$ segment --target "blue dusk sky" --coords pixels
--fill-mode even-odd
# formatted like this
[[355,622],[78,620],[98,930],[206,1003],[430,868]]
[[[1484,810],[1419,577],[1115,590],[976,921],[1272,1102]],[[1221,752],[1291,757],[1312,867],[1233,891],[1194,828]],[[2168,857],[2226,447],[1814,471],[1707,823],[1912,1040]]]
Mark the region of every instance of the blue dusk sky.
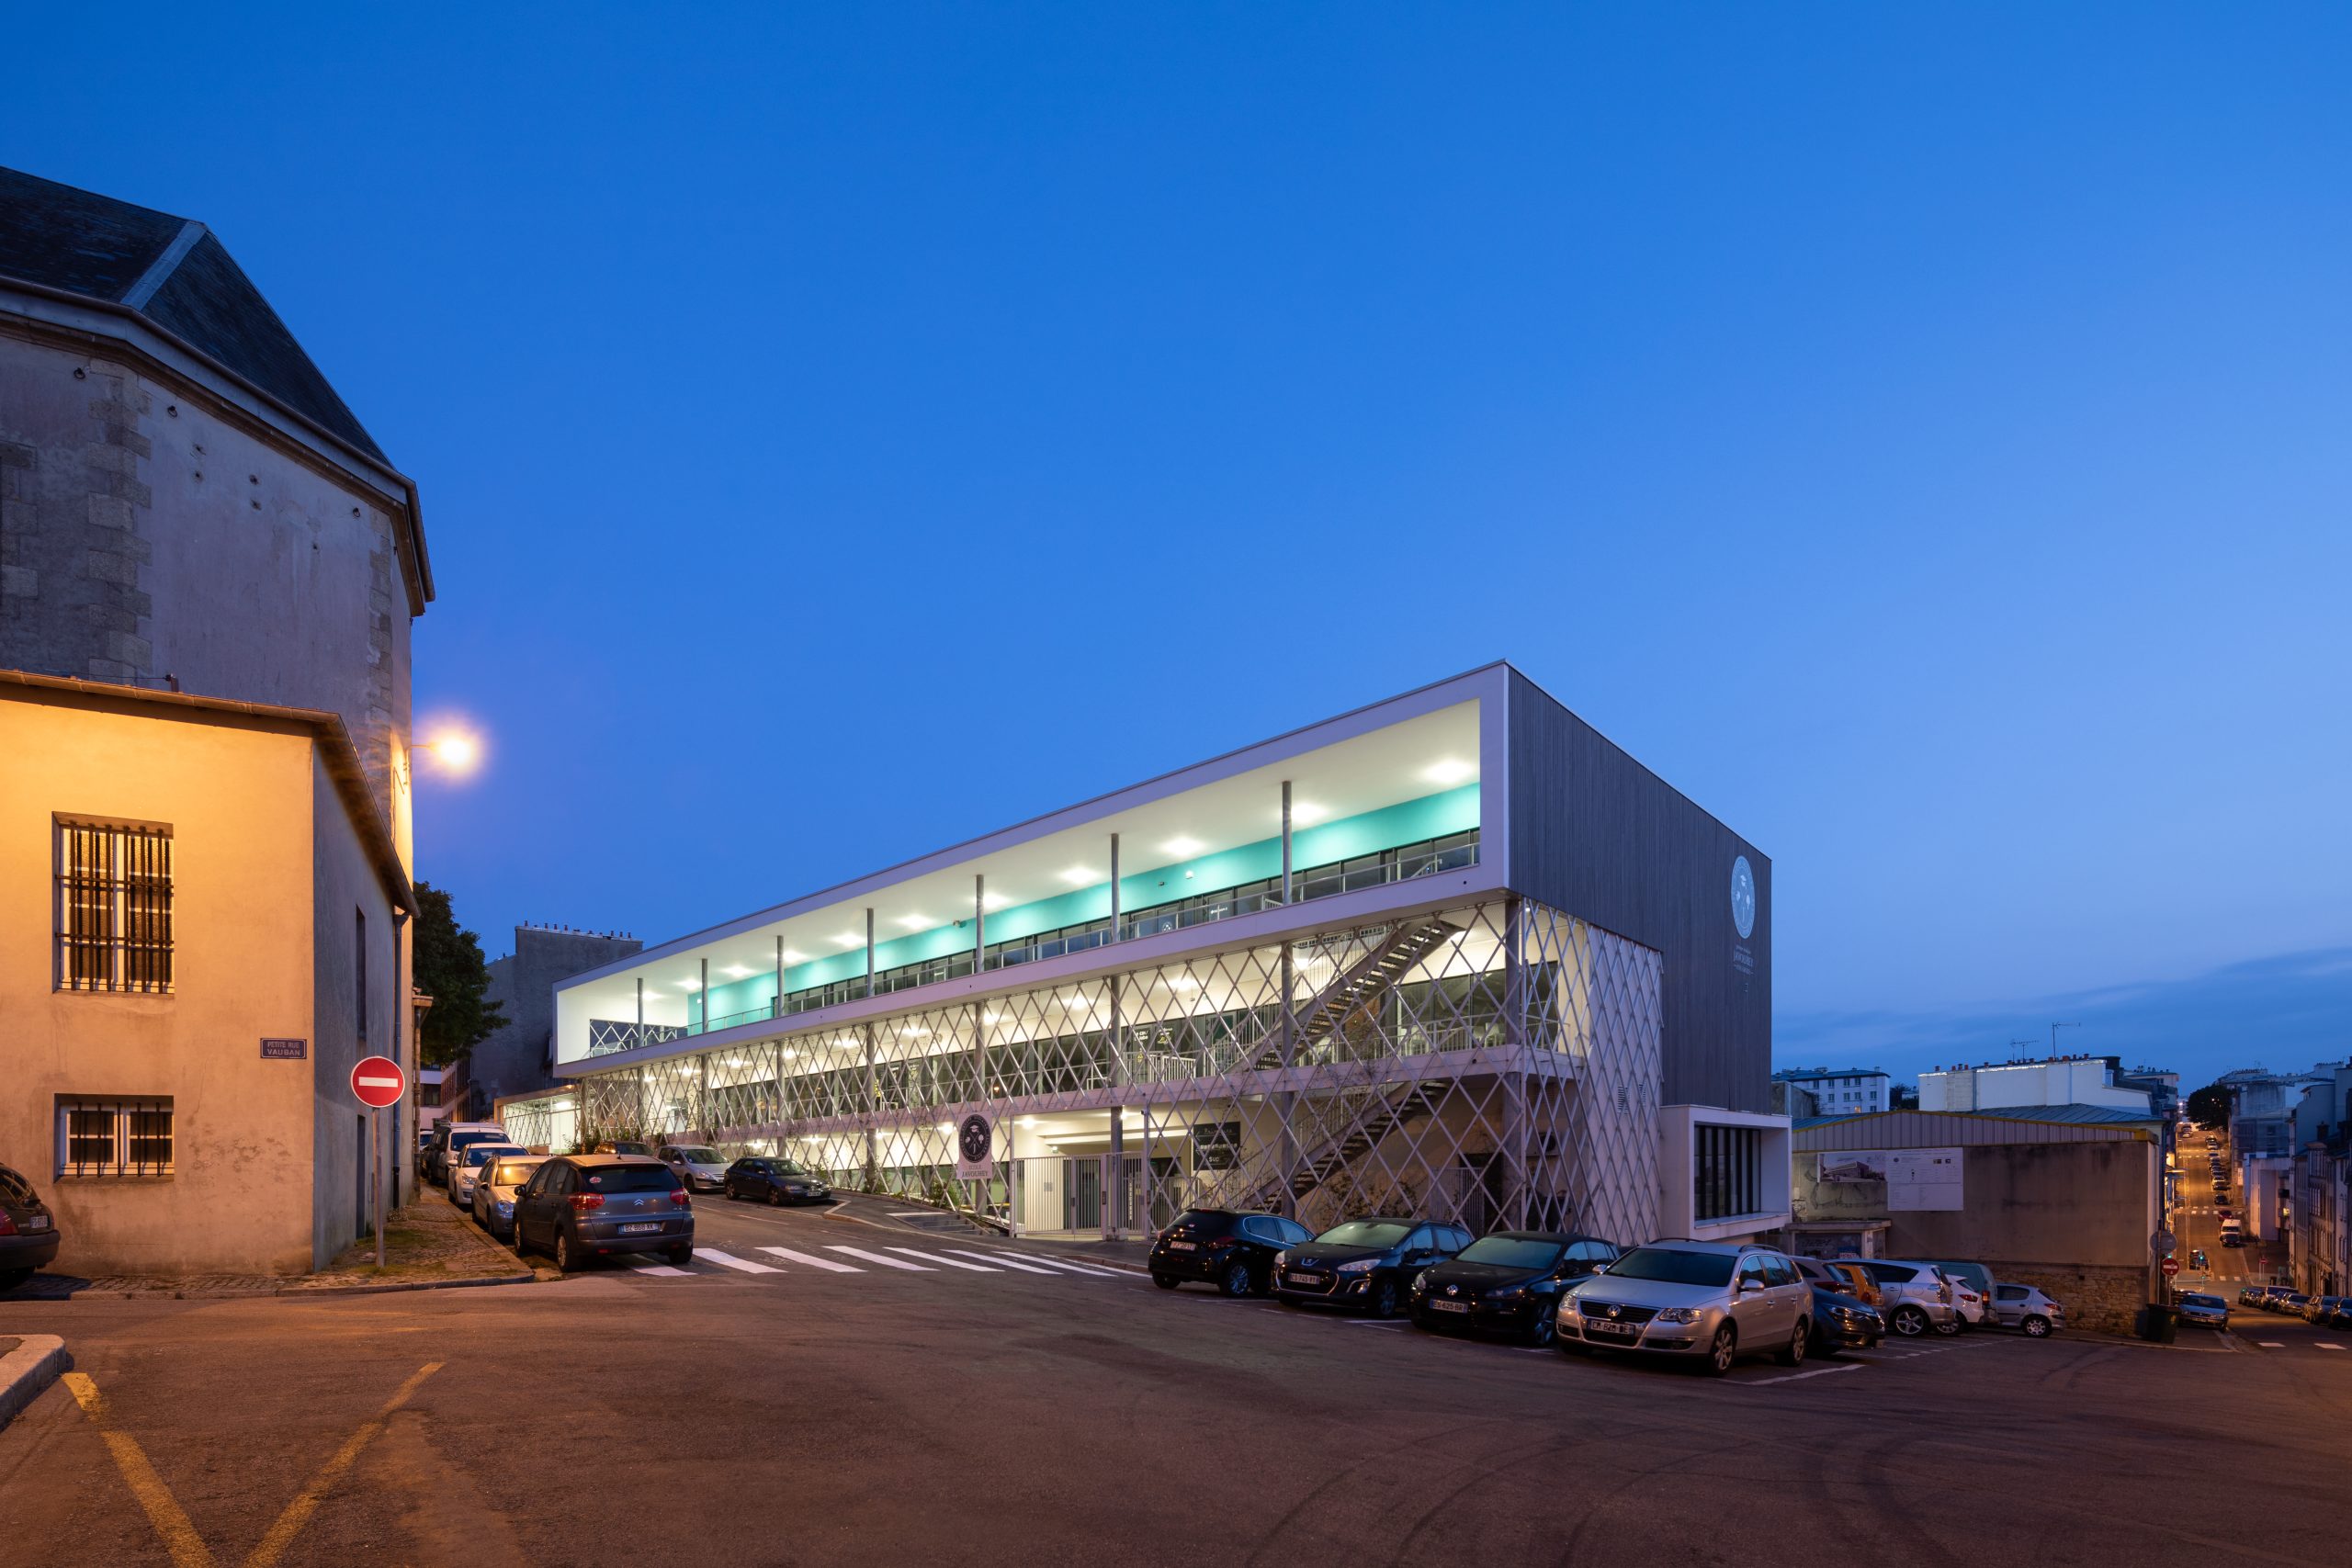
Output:
[[426,784],[419,866],[499,953],[522,919],[672,936],[1488,660],[1508,658],[1775,859],[1777,1058],[1917,1069],[2047,1039],[2207,1075],[2352,1051],[2352,9],[2339,6],[943,6],[149,8],[17,14],[0,162],[212,224],[421,493],[441,596],[414,629],[418,713],[479,724],[490,762],[469,784]]

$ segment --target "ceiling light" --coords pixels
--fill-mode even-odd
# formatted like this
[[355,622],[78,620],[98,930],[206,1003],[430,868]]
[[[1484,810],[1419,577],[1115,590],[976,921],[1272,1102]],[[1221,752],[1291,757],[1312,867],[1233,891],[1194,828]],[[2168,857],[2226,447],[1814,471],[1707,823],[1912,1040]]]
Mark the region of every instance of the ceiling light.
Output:
[[984,909],[998,909],[1005,907],[1012,902],[1011,898],[1001,893],[989,892],[983,896],[982,906]]
[[1291,808],[1291,819],[1294,825],[1310,825],[1322,819],[1329,815],[1328,809],[1320,805],[1310,802],[1294,800]]
[[1179,975],[1170,981],[1169,986],[1171,990],[1183,993],[1198,992],[1201,988],[1201,982],[1196,978],[1189,975]]
[[921,914],[912,914],[897,918],[897,923],[910,931],[921,931],[929,929],[936,923],[928,917]]
[[796,1059],[800,1055],[800,1052],[796,1048],[785,1048],[780,1053],[782,1059]]
[[1179,835],[1163,842],[1160,847],[1163,852],[1181,859],[1192,857],[1201,852],[1205,847],[1202,842],[1188,836]]
[[853,947],[864,945],[865,939],[863,935],[854,932],[843,932],[836,935],[832,940],[843,945]]
[[727,965],[726,972],[729,976],[737,978],[746,977],[755,972],[749,967],[739,964]]
[[1423,777],[1432,782],[1448,785],[1458,784],[1476,776],[1477,769],[1476,764],[1453,758],[1446,758],[1437,761],[1423,770]]
[[910,1024],[902,1027],[899,1032],[901,1038],[926,1038],[933,1032],[929,1028],[919,1025]]
[[806,962],[806,955],[792,948],[786,947],[782,950],[782,959],[788,964],[797,964]]
[[1001,1012],[994,1010],[985,1010],[982,1015],[982,1021],[986,1023],[994,1023],[1000,1021],[1003,1016]]
[[698,980],[690,979],[682,983],[681,988],[688,992],[694,992],[700,989],[700,984]]
[[1057,874],[1064,882],[1073,886],[1090,886],[1104,878],[1092,868],[1083,865],[1073,865]]

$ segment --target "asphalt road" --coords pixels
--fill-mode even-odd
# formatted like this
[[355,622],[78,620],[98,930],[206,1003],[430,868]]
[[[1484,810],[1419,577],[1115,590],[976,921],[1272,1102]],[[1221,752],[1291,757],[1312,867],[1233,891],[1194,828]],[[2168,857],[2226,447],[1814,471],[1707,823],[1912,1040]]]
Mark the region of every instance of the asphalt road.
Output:
[[1633,1564],[1901,1562],[1908,1564],[2343,1563],[2342,1480],[2352,1442],[2352,1352],[2324,1352],[2303,1325],[2262,1318],[2268,1351],[2244,1335],[2185,1336],[2179,1348],[1977,1333],[1789,1371],[1758,1361],[1717,1382],[1676,1369],[1472,1343],[1052,1266],[1042,1251],[701,1201],[702,1257],[683,1274],[608,1266],[559,1284],[334,1299],[0,1303],[0,1331],[66,1335],[84,1387],[53,1387],[0,1436],[0,1564],[832,1564],[1465,1562]]

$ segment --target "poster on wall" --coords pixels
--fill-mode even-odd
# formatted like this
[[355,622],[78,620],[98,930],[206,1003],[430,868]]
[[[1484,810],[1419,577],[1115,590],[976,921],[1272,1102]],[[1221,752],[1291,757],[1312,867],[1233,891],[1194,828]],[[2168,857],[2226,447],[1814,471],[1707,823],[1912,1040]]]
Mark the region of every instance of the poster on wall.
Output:
[[1894,1151],[1887,1155],[1888,1212],[1958,1211],[1962,1208],[1962,1149],[1951,1147]]
[[995,1174],[995,1163],[992,1124],[987,1115],[976,1112],[964,1117],[956,1131],[956,1175],[959,1179],[992,1179]]
[[1883,1182],[1888,1179],[1888,1155],[1883,1151],[1838,1151],[1821,1154],[1820,1160],[1819,1180],[1824,1183]]

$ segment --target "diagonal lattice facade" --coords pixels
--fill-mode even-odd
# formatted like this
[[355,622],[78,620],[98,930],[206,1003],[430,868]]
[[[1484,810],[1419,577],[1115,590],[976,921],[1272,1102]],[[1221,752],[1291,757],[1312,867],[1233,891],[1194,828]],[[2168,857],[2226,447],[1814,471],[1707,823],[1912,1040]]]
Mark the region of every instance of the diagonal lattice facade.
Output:
[[[582,1138],[697,1136],[730,1151],[783,1152],[842,1186],[972,1208],[1024,1229],[1135,1232],[1159,1227],[1188,1205],[1275,1209],[1317,1229],[1359,1213],[1419,1213],[1486,1228],[1576,1228],[1626,1242],[1646,1239],[1655,1224],[1660,1047],[1659,954],[1577,919],[1522,900],[1496,898],[892,1014],[594,1071],[582,1077]],[[999,1127],[998,1179],[978,1185],[956,1179],[953,1127],[977,1109]]]

